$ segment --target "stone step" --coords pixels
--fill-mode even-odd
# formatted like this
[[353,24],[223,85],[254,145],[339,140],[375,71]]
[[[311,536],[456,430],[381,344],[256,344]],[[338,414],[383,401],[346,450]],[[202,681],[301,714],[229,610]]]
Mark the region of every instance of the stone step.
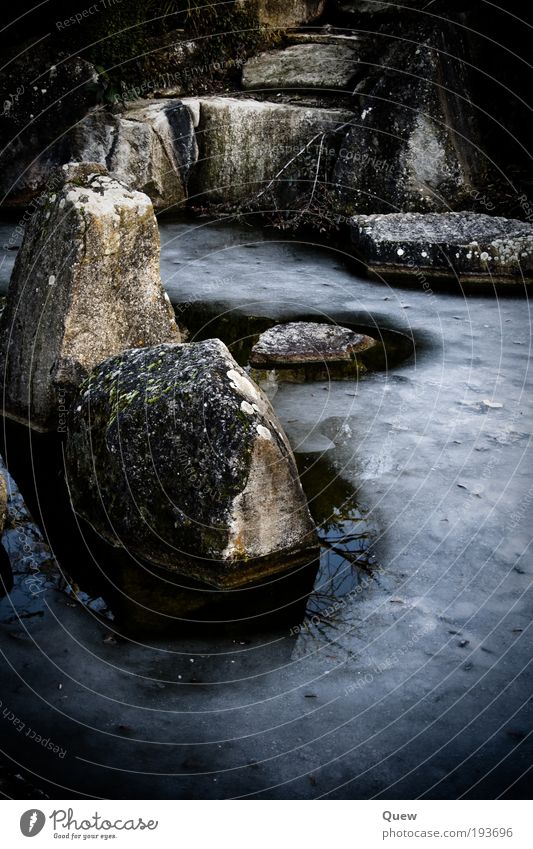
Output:
[[324,31],[325,27],[318,30],[302,30],[298,29],[290,30],[285,34],[286,39],[289,45],[308,44],[351,44],[356,46],[366,39],[364,34],[358,34],[354,32],[328,31]]
[[244,90],[273,90],[278,91],[316,89],[333,93],[347,91],[357,71],[359,56],[358,48],[359,44],[357,40],[353,42],[346,41],[335,43],[310,43],[296,44],[282,50],[268,51],[252,58],[244,65],[242,82]]
[[468,212],[450,212],[439,214],[402,213],[365,215],[355,216],[352,220],[352,242],[356,254],[364,260],[369,271],[383,279],[392,281],[409,279],[428,291],[429,281],[457,280],[464,282],[496,284],[513,283],[520,285],[533,282],[533,225],[527,222]]

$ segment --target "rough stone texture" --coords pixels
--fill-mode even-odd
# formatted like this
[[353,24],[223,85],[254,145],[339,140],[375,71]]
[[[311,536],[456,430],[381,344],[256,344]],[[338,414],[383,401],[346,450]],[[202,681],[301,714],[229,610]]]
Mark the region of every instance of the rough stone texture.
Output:
[[341,362],[352,361],[357,354],[367,350],[377,343],[370,337],[356,333],[349,329],[335,325],[306,322],[293,322],[287,324],[277,325],[264,332],[252,349],[250,357],[250,364],[256,367],[268,367],[272,368],[309,363]]
[[382,215],[357,216],[353,219],[352,239],[355,250],[373,271],[386,277],[410,277],[423,283],[427,280],[445,278],[496,283],[533,281],[533,225],[521,221],[465,212],[466,213],[418,214],[414,213]]
[[25,198],[30,188],[33,195],[45,188],[55,167],[70,162],[94,162],[103,165],[111,175],[132,189],[147,193],[157,211],[175,207],[179,208],[186,202],[189,173],[197,158],[198,148],[190,110],[178,100],[138,101],[122,114],[114,114],[101,109],[90,112],[61,139],[33,163],[26,177]]
[[75,131],[73,141],[73,158],[82,161],[95,161],[104,164],[111,174],[131,188],[148,194],[157,210],[182,205],[186,199],[186,186],[191,166],[196,162],[198,150],[190,112],[180,101],[172,100],[154,102],[141,101],[119,117],[100,112],[89,116]]
[[13,270],[6,307],[0,325],[0,360],[4,386],[4,413],[37,429],[50,429],[62,421],[63,394],[75,387],[98,362],[126,348],[180,340],[173,312],[160,280],[159,263],[159,233],[151,202],[146,195],[130,191],[107,175],[102,167],[95,164],[66,166],[64,177],[66,183],[58,193],[49,195],[35,214],[27,230]]
[[[0,538],[3,533],[4,529],[7,512],[8,491],[6,478],[3,469],[0,469]],[[2,467],[4,463],[0,460]]]
[[339,206],[346,213],[365,213],[411,211],[442,211],[465,208],[470,204],[475,187],[485,186],[490,168],[482,153],[483,145],[478,132],[474,108],[469,99],[469,85],[465,63],[453,57],[469,57],[459,29],[443,24],[438,30],[425,24],[412,24],[400,37],[384,36],[387,48],[379,66],[356,87],[361,111],[346,136],[334,175]]
[[76,511],[113,545],[123,546],[143,560],[220,587],[244,584],[270,573],[286,569],[314,546],[314,531],[290,446],[268,400],[237,364],[222,341],[210,340],[190,345],[161,345],[148,349],[130,350],[101,364],[83,385],[75,402],[67,449],[68,482]]
[[22,51],[10,61],[4,62],[0,78],[0,89],[3,93],[0,102],[0,201],[3,205],[23,207],[42,190],[49,172],[49,163],[58,164],[53,150],[63,146],[62,135],[74,124],[81,119],[96,102],[96,91],[99,77],[93,65],[81,58],[59,53],[47,40],[49,44],[42,42]]
[[[326,4],[326,0],[257,0],[257,14],[259,23],[268,27],[284,29],[290,27],[310,23],[318,19],[324,11]],[[237,5],[245,7],[250,5],[250,0],[237,0]]]
[[319,88],[333,92],[347,89],[356,70],[358,58],[356,46],[347,40],[337,44],[301,44],[288,47],[284,50],[268,51],[252,58],[245,65],[243,71],[243,88],[256,90],[265,89],[281,90]]
[[319,180],[323,181],[325,173],[332,162],[331,152],[337,129],[352,117],[352,113],[337,109],[312,108],[244,99],[213,97],[200,100],[200,118],[198,130],[200,153],[199,161],[192,180],[191,194],[195,194],[195,202],[207,202],[233,205],[249,202],[261,208],[272,208],[275,203],[287,208],[300,197],[311,191],[320,165]]
[[[379,2],[379,0],[339,0],[335,0],[332,7],[343,17],[349,22],[356,22],[361,18],[378,16],[378,18],[405,15],[411,12],[421,11],[430,5],[427,0],[389,0],[389,2]],[[437,12],[437,4],[433,3],[429,11],[435,13]]]

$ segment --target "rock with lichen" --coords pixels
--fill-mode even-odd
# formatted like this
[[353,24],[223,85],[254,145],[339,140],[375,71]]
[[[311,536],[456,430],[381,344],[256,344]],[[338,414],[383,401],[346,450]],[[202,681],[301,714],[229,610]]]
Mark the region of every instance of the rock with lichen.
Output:
[[146,193],[157,210],[167,210],[173,207],[180,208],[186,203],[188,175],[197,158],[198,148],[190,110],[179,100],[166,99],[155,101],[137,101],[120,116],[104,111],[93,111],[72,130],[67,139],[71,158],[80,161],[98,162],[104,165],[111,175],[132,189]]
[[67,475],[74,509],[110,544],[125,548],[141,560],[202,581],[216,587],[240,586],[288,569],[314,553],[314,529],[291,450],[281,426],[267,398],[238,365],[220,340],[182,345],[164,345],[127,351],[100,364],[81,387],[74,403],[67,448]]
[[159,233],[152,205],[147,195],[129,190],[108,175],[102,167],[94,164],[79,164],[66,167],[63,187],[56,193],[47,195],[33,216],[17,258],[10,283],[7,302],[0,324],[0,360],[3,385],[3,413],[38,430],[54,429],[64,420],[66,399],[97,363],[127,348],[181,340],[171,305],[161,283],[159,265]]
[[198,147],[191,111],[178,99],[137,100],[120,114],[99,108],[92,110],[51,146],[34,158],[19,189],[13,188],[7,202],[14,206],[27,202],[28,197],[48,190],[53,179],[54,169],[66,163],[75,162],[97,163],[105,167],[109,174],[130,189],[146,193],[157,211],[182,208],[187,201],[187,187],[190,171],[197,159]]
[[355,216],[352,221],[352,242],[355,253],[364,261],[371,272],[387,279],[410,279],[426,288],[431,280],[459,280],[463,282],[488,283],[495,284],[533,282],[533,225],[522,221],[468,212],[438,213],[400,213],[385,215]]
[[256,368],[280,368],[312,363],[319,364],[352,362],[358,356],[376,345],[376,341],[370,337],[337,325],[311,322],[291,322],[291,323],[276,325],[263,333],[252,349],[249,363]]

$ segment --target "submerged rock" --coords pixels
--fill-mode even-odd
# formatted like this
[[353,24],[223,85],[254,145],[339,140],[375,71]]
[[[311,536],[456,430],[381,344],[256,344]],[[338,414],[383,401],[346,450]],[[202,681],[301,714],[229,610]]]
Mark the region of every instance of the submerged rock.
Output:
[[65,169],[65,183],[58,193],[46,196],[27,229],[11,278],[6,306],[0,324],[0,359],[3,381],[4,414],[40,431],[64,425],[66,413],[65,398],[97,363],[125,349],[167,341],[181,341],[169,299],[161,284],[159,266],[159,233],[151,202],[146,195],[130,191],[109,176],[100,165],[76,164]]
[[518,283],[533,281],[533,224],[521,221],[467,212],[453,213],[425,214],[414,213],[382,215],[356,216],[352,222],[352,240],[355,251],[364,260],[371,271],[386,278],[411,278],[426,286],[429,279],[458,279],[465,282]]
[[298,44],[282,50],[266,52],[252,58],[245,64],[243,71],[243,88],[256,90],[265,89],[282,90],[318,88],[333,92],[347,89],[356,70],[358,58],[358,42],[346,39],[338,43],[328,44]]
[[307,558],[315,543],[314,529],[290,447],[269,401],[234,360],[225,345],[217,339],[189,345],[161,345],[146,349],[130,350],[99,365],[80,389],[74,408],[67,446],[67,472],[74,509],[106,540],[145,561],[220,588],[247,584],[269,574],[284,571]]
[[357,355],[377,345],[376,341],[368,336],[356,333],[350,329],[330,324],[322,324],[310,322],[294,322],[286,324],[277,325],[264,332],[252,349],[249,363],[255,367],[272,368],[313,363],[319,364],[328,363],[352,362]]

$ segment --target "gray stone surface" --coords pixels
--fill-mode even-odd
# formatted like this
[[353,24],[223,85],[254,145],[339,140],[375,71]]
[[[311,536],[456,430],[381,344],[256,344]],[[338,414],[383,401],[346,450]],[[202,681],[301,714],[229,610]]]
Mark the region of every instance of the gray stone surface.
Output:
[[198,147],[190,110],[177,99],[152,101],[138,100],[120,115],[100,109],[91,111],[62,138],[34,161],[28,170],[20,198],[13,193],[9,203],[16,203],[27,198],[30,191],[33,196],[46,189],[55,168],[71,161],[100,163],[113,176],[131,189],[147,193],[157,211],[183,207],[187,197],[187,184],[190,171],[197,159]]
[[352,241],[354,248],[372,270],[379,274],[431,279],[445,277],[484,282],[515,282],[519,284],[524,280],[533,281],[533,225],[522,221],[466,212],[462,213],[422,214],[417,213],[359,216],[354,217],[352,224]]
[[356,89],[358,114],[344,141],[334,175],[338,207],[346,213],[370,213],[461,210],[471,205],[474,190],[488,184],[492,166],[489,158],[483,154],[484,146],[471,103],[471,92],[468,71],[469,51],[460,29],[444,23],[438,30],[427,24],[418,22],[409,26],[402,38],[387,38],[385,51]]
[[243,68],[243,88],[253,90],[269,89],[278,90],[319,88],[333,92],[347,89],[356,70],[358,58],[356,44],[347,40],[337,44],[301,44],[290,46],[282,50],[264,52],[250,59]]
[[140,559],[219,587],[244,585],[271,573],[281,572],[308,555],[315,544],[314,529],[291,450],[281,426],[267,398],[237,364],[224,344],[217,339],[189,345],[166,345],[128,351],[101,364],[82,386],[74,410],[67,451],[68,480],[74,507],[111,545],[125,546]]
[[37,429],[53,428],[65,418],[65,396],[100,361],[126,348],[180,339],[173,312],[161,283],[159,265],[159,234],[152,204],[146,195],[131,191],[107,175],[101,166],[94,164],[74,164],[65,170],[65,184],[57,193],[46,196],[28,228],[16,261],[0,326],[0,359],[3,381],[4,413]]
[[[268,27],[281,29],[313,22],[323,13],[326,5],[326,0],[257,0],[257,15],[259,23]],[[237,0],[237,5],[245,8],[250,6],[249,0]]]
[[8,494],[7,483],[3,468],[0,468],[0,538],[3,533],[5,524],[7,510]]
[[191,166],[196,162],[198,152],[196,138],[190,112],[179,100],[138,101],[120,116],[103,111],[97,111],[90,114],[73,130],[69,138],[69,158],[78,161],[98,162],[105,166],[111,174],[131,188],[148,194],[157,210],[184,206],[187,194],[187,182]]
[[357,354],[367,350],[377,343],[368,336],[356,333],[349,329],[337,325],[306,322],[292,322],[287,324],[276,325],[263,333],[251,351],[250,364],[256,367],[267,367],[271,368],[310,363],[320,364],[330,362],[351,362]]
[[[332,163],[331,148],[336,130],[352,117],[352,113],[339,109],[312,108],[237,98],[209,97],[199,100],[200,113],[198,131],[200,154],[191,185],[191,192],[196,202],[234,205],[250,202],[262,208],[271,209],[275,201],[288,209],[302,196],[311,192],[317,172],[317,165],[326,170]],[[319,180],[325,178],[321,169]]]

